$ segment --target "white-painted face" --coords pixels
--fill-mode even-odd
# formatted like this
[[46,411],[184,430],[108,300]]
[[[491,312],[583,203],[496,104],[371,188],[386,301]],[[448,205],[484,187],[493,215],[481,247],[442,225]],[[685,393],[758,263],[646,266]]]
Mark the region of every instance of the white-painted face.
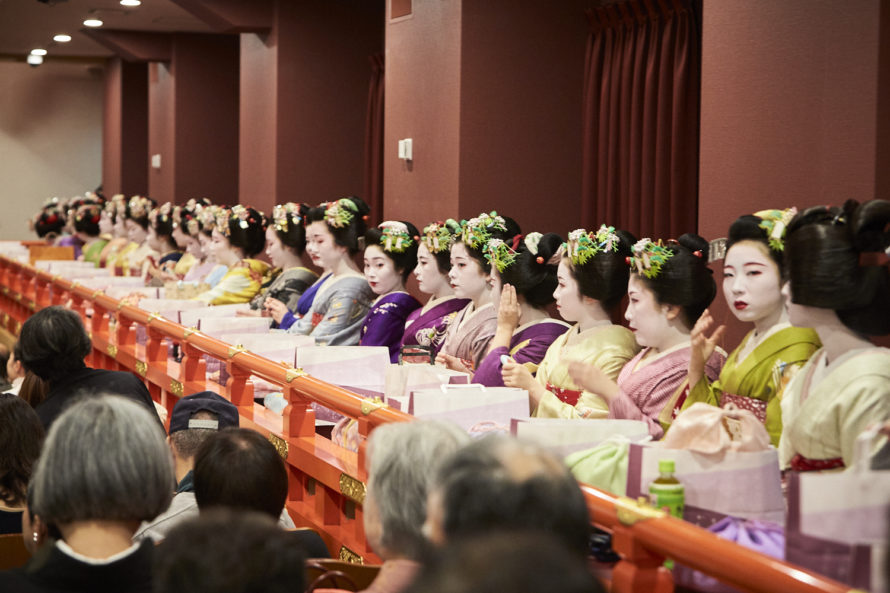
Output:
[[140,225],[131,220],[127,219],[125,223],[126,229],[126,235],[129,241],[133,243],[141,244],[146,241],[147,235],[147,230]]
[[178,248],[183,250],[187,249],[190,241],[190,238],[188,234],[182,230],[181,224],[176,223],[173,227],[173,230],[171,235],[175,243]]
[[753,241],[742,241],[733,245],[726,254],[724,265],[723,291],[727,304],[739,320],[745,322],[755,322],[776,314],[784,304],[781,292],[780,276],[778,267],[771,257],[766,253],[767,247],[761,243]]
[[567,258],[562,258],[559,264],[557,274],[558,284],[553,294],[560,315],[566,322],[574,322],[578,321],[582,318],[584,311],[584,302],[577,282],[572,274]]
[[99,226],[100,234],[109,235],[114,235],[114,224],[109,214],[103,211],[100,217]]
[[414,274],[418,282],[419,290],[426,294],[438,294],[445,286],[449,285],[449,279],[447,274],[443,274],[440,270],[435,256],[428,249],[425,244],[421,242],[418,248],[418,263],[414,270]]
[[484,271],[478,261],[469,254],[464,244],[459,242],[454,244],[451,248],[451,269],[449,273],[449,280],[456,296],[463,298],[476,299],[482,296],[488,289],[489,274]]
[[629,301],[625,316],[631,330],[634,331],[637,343],[644,347],[657,346],[670,329],[671,323],[668,317],[669,306],[658,303],[655,295],[637,274],[631,274],[628,286],[628,293]]
[[213,230],[210,248],[210,252],[218,263],[230,266],[237,262],[240,258],[238,253],[234,250],[228,238],[217,230]]
[[344,258],[348,257],[348,250],[344,247],[340,246],[335,243],[333,235],[324,221],[316,221],[309,224],[306,231],[307,237],[306,252],[310,257],[313,264],[326,270],[330,270],[336,267]]
[[818,308],[794,303],[792,300],[792,291],[790,281],[786,281],[782,287],[781,292],[788,315],[789,322],[796,327],[812,327],[814,320],[825,316],[818,314],[823,311]]
[[384,295],[403,288],[401,275],[395,268],[394,262],[383,250],[379,245],[369,245],[364,252],[364,275],[373,292],[378,295]]
[[265,252],[274,267],[282,268],[287,260],[287,252],[288,248],[282,243],[274,227],[270,225],[266,230],[265,236],[266,238],[266,247]]
[[147,244],[155,251],[160,252],[164,250],[166,246],[152,226],[149,226],[146,239]]

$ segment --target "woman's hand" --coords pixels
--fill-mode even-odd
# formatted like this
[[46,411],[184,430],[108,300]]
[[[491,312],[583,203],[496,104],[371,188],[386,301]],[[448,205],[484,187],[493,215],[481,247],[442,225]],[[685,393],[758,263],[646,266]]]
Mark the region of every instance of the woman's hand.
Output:
[[438,364],[442,365],[451,370],[468,373],[472,376],[473,369],[458,357],[440,352],[436,357],[435,362]]
[[502,288],[498,309],[497,324],[498,330],[504,329],[512,335],[519,323],[521,309],[517,297],[515,288],[509,284],[504,284]]
[[284,303],[277,299],[270,297],[265,299],[264,304],[264,309],[269,313],[276,323],[280,323],[283,318],[288,311],[287,307]]
[[519,388],[526,390],[529,396],[530,412],[534,412],[543,397],[546,393],[546,388],[534,378],[526,366],[517,362],[510,358],[502,364],[502,376],[505,386]]
[[691,332],[690,339],[691,351],[688,372],[688,382],[690,387],[695,386],[704,376],[704,369],[706,362],[715,351],[717,343],[722,337],[725,331],[725,326],[721,325],[708,337],[707,332],[715,322],[707,308],[699,318]]
[[577,361],[569,363],[568,372],[573,381],[579,386],[585,390],[598,395],[602,397],[607,403],[611,403],[618,395],[620,390],[616,383],[604,372],[600,368],[593,365]]

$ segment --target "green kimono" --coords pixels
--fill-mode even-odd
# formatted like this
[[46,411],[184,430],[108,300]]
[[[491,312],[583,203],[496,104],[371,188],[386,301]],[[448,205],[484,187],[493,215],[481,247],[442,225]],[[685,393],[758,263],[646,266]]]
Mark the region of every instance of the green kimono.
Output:
[[108,239],[102,237],[92,240],[84,246],[82,252],[84,261],[93,262],[98,268],[100,264],[100,256],[103,249],[108,243]]
[[[724,366],[717,381],[709,383],[706,377],[693,386],[681,409],[685,410],[694,403],[702,402],[717,406],[725,405],[731,400],[741,407],[753,411],[764,423],[774,446],[778,446],[782,431],[781,402],[783,390],[793,376],[821,345],[817,335],[813,330],[805,328],[787,327],[768,337],[740,362],[736,358],[747,342],[753,335],[753,331],[747,334],[740,345],[731,353]],[[758,400],[745,405],[744,397]]]

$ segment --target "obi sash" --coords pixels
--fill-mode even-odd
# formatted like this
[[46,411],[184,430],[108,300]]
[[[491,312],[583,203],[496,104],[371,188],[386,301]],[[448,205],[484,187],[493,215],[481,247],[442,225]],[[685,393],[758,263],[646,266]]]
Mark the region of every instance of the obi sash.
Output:
[[548,382],[546,386],[547,390],[552,393],[563,402],[576,407],[582,393],[582,390],[571,390],[557,387]]
[[790,461],[790,465],[791,469],[798,472],[817,471],[822,471],[846,467],[842,458],[836,458],[820,460],[806,458],[799,454],[795,454]]
[[721,398],[721,407],[726,408],[728,404],[732,404],[739,409],[747,410],[753,413],[761,423],[765,424],[766,418],[767,402],[762,400],[757,399],[724,392]]

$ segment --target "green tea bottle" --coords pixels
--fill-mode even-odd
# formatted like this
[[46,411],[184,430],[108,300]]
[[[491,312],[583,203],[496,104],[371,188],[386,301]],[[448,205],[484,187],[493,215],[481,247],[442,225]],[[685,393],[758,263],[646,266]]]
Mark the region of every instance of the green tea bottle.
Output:
[[674,459],[660,459],[659,464],[659,470],[660,476],[650,483],[649,487],[650,503],[657,508],[665,510],[672,516],[682,519],[684,510],[684,486],[674,477],[675,467]]

